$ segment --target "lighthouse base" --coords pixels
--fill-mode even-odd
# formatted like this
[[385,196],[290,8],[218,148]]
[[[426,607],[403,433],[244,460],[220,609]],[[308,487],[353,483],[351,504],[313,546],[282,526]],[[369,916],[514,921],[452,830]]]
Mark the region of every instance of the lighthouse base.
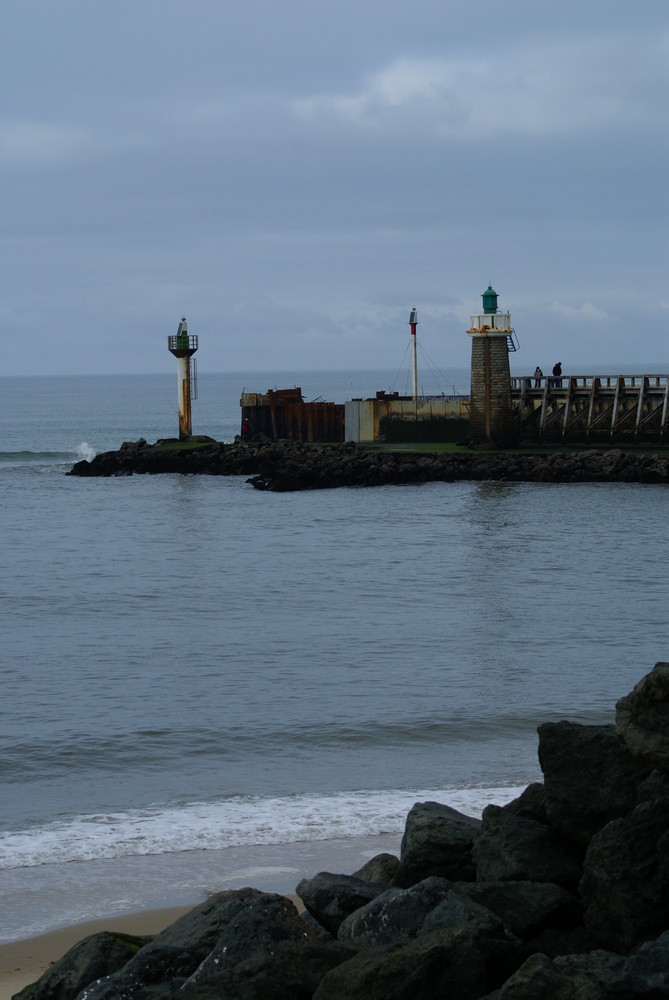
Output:
[[473,445],[486,445],[494,447],[507,447],[515,444],[516,434],[513,418],[507,336],[503,334],[499,335],[472,332],[470,413],[469,442]]

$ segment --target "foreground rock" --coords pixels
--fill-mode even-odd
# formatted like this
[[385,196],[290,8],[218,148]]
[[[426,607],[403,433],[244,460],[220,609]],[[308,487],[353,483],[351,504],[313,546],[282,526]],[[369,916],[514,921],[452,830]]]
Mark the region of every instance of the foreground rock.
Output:
[[658,1000],[669,995],[669,711],[669,663],[660,663],[618,704],[617,725],[585,726],[562,721],[539,727],[539,758],[546,781],[530,785],[519,798],[503,807],[489,806],[478,821],[438,803],[416,803],[408,817],[399,859],[382,854],[352,875],[321,872],[296,887],[309,912],[300,915],[288,899],[249,888],[216,894],[151,940],[100,933],[79,943],[38,981],[18,994],[23,1000],[98,1000],[178,997],[187,1000],[433,1000],[441,995],[466,1000],[573,1000]]
[[77,996],[80,992],[97,980],[109,977],[126,966],[144,946],[148,944],[150,939],[117,933],[111,933],[105,931],[85,938],[70,949],[64,957],[54,963],[43,975],[36,986],[28,986],[21,995],[39,997],[52,1000]]
[[353,444],[314,444],[286,441],[276,442],[264,441],[221,443],[208,438],[194,438],[187,444],[174,440],[164,440],[150,446],[143,438],[136,442],[125,442],[118,451],[102,453],[89,462],[79,461],[68,474],[81,477],[168,473],[248,476],[256,490],[290,491],[348,486],[369,486],[437,481],[486,480],[556,482],[636,482],[669,483],[669,456],[624,452],[619,450],[571,452],[521,453],[470,452],[420,453],[405,451],[383,451]]
[[363,880],[354,876],[341,875],[322,872],[310,879],[303,879],[295,889],[304,904],[308,913],[328,932],[336,936],[343,921],[350,915],[374,899],[384,890],[385,886]]
[[633,756],[627,746],[616,734],[614,726],[585,726],[563,721],[558,723],[548,723],[539,727],[539,759],[544,778],[547,817],[552,828],[573,842],[586,846],[594,834],[609,821],[629,813],[636,805],[639,785],[650,775],[652,765]]
[[656,767],[665,772],[669,771],[669,728],[666,723],[669,716],[669,663],[661,663],[656,665],[655,669],[638,683],[629,695],[620,699],[616,707],[616,730],[630,753],[644,761],[651,767]]
[[417,803],[409,813],[401,846],[401,857],[398,869],[393,879],[394,884],[403,887],[408,887],[432,875],[438,875],[449,879],[474,880],[476,875],[472,854],[475,835],[480,829],[481,821],[464,815],[449,807],[435,802]]
[[501,1000],[537,1000],[542,997],[557,1000],[631,1000],[635,998],[659,1000],[669,995],[669,973],[667,967],[667,955],[669,951],[669,934],[664,934],[655,941],[642,945],[636,954],[626,957],[603,951],[594,951],[581,955],[567,955],[550,960],[544,955],[538,954],[526,962],[505,984],[499,995]]
[[314,994],[314,1000],[431,1000],[448,997],[469,1000],[485,996],[506,978],[509,945],[497,937],[488,924],[474,921],[460,926],[428,931],[402,943],[371,951],[363,951],[347,962],[336,967],[325,976]]

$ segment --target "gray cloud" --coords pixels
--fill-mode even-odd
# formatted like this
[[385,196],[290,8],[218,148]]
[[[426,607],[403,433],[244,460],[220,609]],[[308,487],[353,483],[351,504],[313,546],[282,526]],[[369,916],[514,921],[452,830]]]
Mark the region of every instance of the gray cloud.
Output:
[[0,315],[15,333],[9,372],[163,370],[172,362],[162,346],[184,311],[201,339],[201,364],[211,370],[257,368],[392,367],[405,342],[407,309],[421,308],[421,334],[431,355],[460,366],[469,363],[466,326],[490,280],[515,321],[522,347],[517,364],[547,364],[559,343],[564,364],[669,362],[658,317],[667,259],[666,13],[660,0],[629,9],[599,1],[548,8],[525,0],[434,3],[334,4],[158,0],[95,6],[84,0],[28,0],[13,4],[1,42],[0,175],[4,196],[2,247],[6,268]]

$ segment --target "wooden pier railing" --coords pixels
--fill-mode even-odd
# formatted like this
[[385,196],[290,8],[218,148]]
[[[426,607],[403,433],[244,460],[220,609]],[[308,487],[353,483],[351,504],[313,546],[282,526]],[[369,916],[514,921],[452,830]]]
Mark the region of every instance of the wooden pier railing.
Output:
[[511,376],[511,387],[514,416],[521,440],[531,438],[538,442],[632,444],[652,443],[662,445],[669,444],[669,375],[574,375],[558,377]]

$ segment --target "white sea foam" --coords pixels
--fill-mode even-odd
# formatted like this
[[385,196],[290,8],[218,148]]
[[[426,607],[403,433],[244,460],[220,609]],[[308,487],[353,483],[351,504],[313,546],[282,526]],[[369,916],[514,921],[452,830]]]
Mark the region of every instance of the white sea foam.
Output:
[[75,449],[76,453],[80,460],[84,460],[90,462],[96,457],[96,451],[87,442],[83,441]]
[[69,862],[182,852],[367,837],[403,831],[408,811],[418,801],[439,801],[472,816],[480,816],[484,807],[491,803],[502,805],[517,796],[523,789],[516,787],[342,792],[330,795],[306,794],[283,797],[233,797],[213,802],[194,802],[172,807],[149,807],[121,812],[78,816],[54,821],[40,827],[0,833],[0,868],[6,869]]

